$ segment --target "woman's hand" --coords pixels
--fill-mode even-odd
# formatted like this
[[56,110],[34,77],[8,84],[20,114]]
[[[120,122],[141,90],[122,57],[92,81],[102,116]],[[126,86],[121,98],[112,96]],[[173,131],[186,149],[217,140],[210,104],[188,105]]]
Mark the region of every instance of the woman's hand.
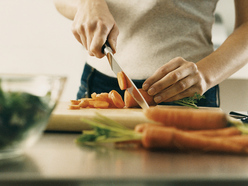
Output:
[[203,76],[199,70],[196,64],[192,62],[189,62],[180,57],[178,57],[173,59],[161,67],[150,77],[145,81],[143,85],[143,89],[147,91],[149,95],[154,96],[154,100],[156,103],[165,102],[170,102],[181,99],[185,97],[190,97],[197,93],[201,95],[207,90],[206,82]]
[[72,24],[72,31],[75,37],[88,51],[89,55],[94,56],[101,59],[104,55],[101,50],[103,45],[107,39],[110,45],[114,52],[116,51],[116,47],[117,37],[119,33],[119,30],[112,15],[111,14],[105,1],[103,0],[81,0],[78,6],[78,8]]

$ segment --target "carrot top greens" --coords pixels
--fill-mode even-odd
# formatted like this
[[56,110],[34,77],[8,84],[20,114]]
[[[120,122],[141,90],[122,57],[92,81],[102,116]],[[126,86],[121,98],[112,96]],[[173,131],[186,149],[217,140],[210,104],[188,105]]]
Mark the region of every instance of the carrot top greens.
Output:
[[202,99],[206,99],[205,98],[204,94],[203,96],[199,95],[201,94],[195,93],[193,97],[188,97],[178,100],[174,101],[174,103],[181,105],[190,107],[198,109],[198,106],[196,105],[198,100]]
[[91,120],[83,118],[81,121],[88,124],[89,125],[93,128],[92,130],[84,131],[83,130],[83,134],[78,137],[75,141],[76,143],[81,144],[88,144],[103,143],[107,143],[124,141],[137,140],[141,140],[142,136],[142,134],[136,132],[124,126],[113,120],[98,113],[96,113],[96,116],[92,119]]

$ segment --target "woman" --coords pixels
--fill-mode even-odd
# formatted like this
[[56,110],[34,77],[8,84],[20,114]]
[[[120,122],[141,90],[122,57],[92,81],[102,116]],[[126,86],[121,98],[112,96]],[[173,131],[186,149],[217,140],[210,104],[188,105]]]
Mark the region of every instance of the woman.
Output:
[[219,106],[218,84],[227,78],[245,65],[248,60],[248,1],[240,0],[235,0],[235,14],[236,18],[234,31],[216,51],[213,51],[213,46],[211,40],[211,31],[214,20],[214,13],[218,0],[199,1],[189,0],[156,0],[151,1],[135,0],[118,1],[114,0],[54,0],[57,10],[66,17],[73,20],[72,27],[72,31],[76,39],[85,47],[89,54],[84,70],[81,81],[82,84],[78,93],[78,98],[89,96],[93,92],[99,93],[104,92],[108,92],[113,89],[117,90],[122,94],[118,87],[117,81],[101,49],[107,39],[114,52],[116,52],[115,56],[123,69],[134,81],[138,88],[142,88],[147,91],[149,95],[154,96],[155,103],[168,102],[192,96],[196,93],[203,95],[207,98],[198,102],[198,106],[208,106],[215,107]]

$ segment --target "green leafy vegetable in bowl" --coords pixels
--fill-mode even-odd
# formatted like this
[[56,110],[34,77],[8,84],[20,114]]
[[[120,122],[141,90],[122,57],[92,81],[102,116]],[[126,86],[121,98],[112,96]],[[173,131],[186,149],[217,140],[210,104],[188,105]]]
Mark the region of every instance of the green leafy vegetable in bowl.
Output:
[[51,114],[57,102],[63,87],[65,79],[51,76],[27,75],[28,76],[8,75],[0,75],[0,159],[10,158],[22,154],[24,150],[34,144],[41,135],[45,128]]

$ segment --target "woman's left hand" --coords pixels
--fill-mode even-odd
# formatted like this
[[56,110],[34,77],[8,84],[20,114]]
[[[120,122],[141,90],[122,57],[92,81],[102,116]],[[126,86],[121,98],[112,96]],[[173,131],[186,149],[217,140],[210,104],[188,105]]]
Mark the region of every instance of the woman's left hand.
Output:
[[187,61],[180,57],[178,57],[173,59],[161,67],[150,77],[143,83],[143,89],[147,91],[149,95],[154,96],[154,100],[156,103],[165,102],[170,102],[181,99],[186,97],[190,97],[197,93],[201,95],[207,90],[207,84],[202,74],[195,63]]

